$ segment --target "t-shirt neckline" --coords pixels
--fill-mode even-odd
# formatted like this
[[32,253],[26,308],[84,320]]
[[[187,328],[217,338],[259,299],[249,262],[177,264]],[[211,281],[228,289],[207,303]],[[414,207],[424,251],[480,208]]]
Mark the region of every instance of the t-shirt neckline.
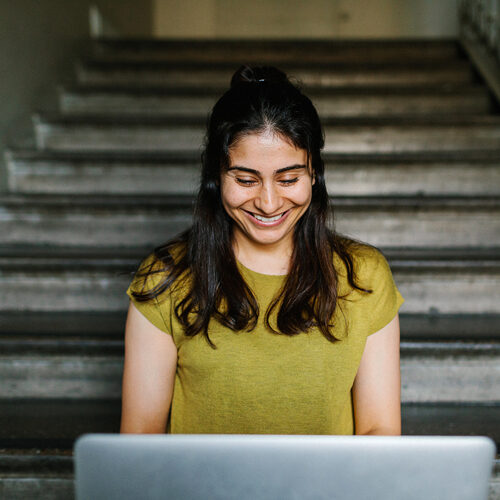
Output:
[[261,279],[264,279],[276,281],[281,281],[285,279],[288,275],[289,274],[282,274],[278,275],[266,274],[255,271],[243,265],[240,261],[236,260],[238,266],[246,273],[250,275],[252,275]]

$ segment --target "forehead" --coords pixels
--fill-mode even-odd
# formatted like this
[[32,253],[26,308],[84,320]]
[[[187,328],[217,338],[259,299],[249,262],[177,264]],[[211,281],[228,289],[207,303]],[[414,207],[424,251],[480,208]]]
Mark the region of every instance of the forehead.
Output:
[[249,134],[243,136],[232,145],[229,150],[229,154],[230,166],[244,166],[262,170],[266,168],[277,168],[295,164],[306,164],[307,160],[307,151],[296,147],[290,142],[278,134],[268,131]]

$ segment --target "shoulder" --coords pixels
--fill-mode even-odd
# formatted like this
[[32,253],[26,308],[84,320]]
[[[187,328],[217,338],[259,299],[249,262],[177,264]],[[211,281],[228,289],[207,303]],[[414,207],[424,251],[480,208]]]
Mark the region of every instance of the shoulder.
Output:
[[353,268],[356,284],[369,292],[364,292],[354,289],[347,284],[347,279],[339,273],[339,281],[341,286],[345,286],[346,295],[361,316],[363,325],[362,329],[369,335],[379,330],[394,318],[404,300],[395,283],[389,263],[380,249],[371,245],[354,243],[351,248],[350,256],[353,262]]
[[[387,260],[381,250],[374,246],[361,242],[352,240],[345,243],[345,248],[352,264],[352,269],[355,280],[363,287],[369,286],[370,282],[377,281],[379,277],[383,277],[391,272]],[[340,277],[346,277],[347,273],[348,263],[336,253],[334,253],[334,263],[335,267],[338,272]]]
[[[182,257],[184,249],[181,244],[176,244],[158,248],[152,251],[141,260],[136,270],[129,288],[135,292],[143,293],[146,292],[156,292],[161,293],[160,289],[168,278]],[[168,288],[175,288],[171,285],[178,284],[179,280],[175,280],[175,283],[170,283]]]
[[134,275],[130,288],[135,292],[141,292],[150,291],[156,287],[162,280],[165,276],[164,271],[165,266],[161,259],[158,258],[155,252],[151,252],[141,260]]
[[366,244],[361,244],[356,246],[353,256],[355,262],[357,277],[362,281],[373,280],[384,276],[391,272],[389,264],[381,250],[376,247]]

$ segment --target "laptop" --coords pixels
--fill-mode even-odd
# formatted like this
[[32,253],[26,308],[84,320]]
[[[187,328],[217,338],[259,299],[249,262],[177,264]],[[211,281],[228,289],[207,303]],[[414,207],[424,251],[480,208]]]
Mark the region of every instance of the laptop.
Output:
[[436,436],[317,436],[295,435],[185,435],[175,434],[151,435],[87,434],[75,441],[76,500],[213,500],[217,499],[258,500],[296,500],[315,499],[360,500],[487,500],[489,480],[492,472],[496,448],[494,442],[488,437]]

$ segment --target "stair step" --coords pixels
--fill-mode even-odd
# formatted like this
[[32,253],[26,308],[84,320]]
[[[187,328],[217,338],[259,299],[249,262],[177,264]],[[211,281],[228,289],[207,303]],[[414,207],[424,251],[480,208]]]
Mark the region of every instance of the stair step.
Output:
[[272,40],[221,40],[205,39],[203,40],[104,40],[93,43],[92,50],[93,56],[100,59],[119,61],[132,61],[153,60],[172,63],[181,62],[231,63],[238,66],[243,61],[249,64],[271,64],[293,63],[299,60],[306,60],[312,63],[342,63],[355,61],[360,62],[391,62],[400,60],[409,61],[439,61],[461,57],[462,53],[456,40],[370,40],[369,42],[361,40]]
[[70,500],[74,498],[74,482],[72,449],[10,449],[2,448],[0,452],[0,497],[4,499],[15,500],[35,499],[40,500]]
[[[167,153],[119,153],[112,155],[104,153],[72,153],[27,150],[6,152],[9,191],[15,193],[75,194],[193,194],[198,186],[200,170],[199,154],[174,155]],[[469,153],[460,151],[458,155],[364,155],[352,156],[329,154],[324,155],[327,189],[332,196],[372,195],[459,195],[500,195],[500,150],[491,152],[489,156],[480,151]]]
[[[0,196],[0,244],[22,244],[61,245],[91,247],[130,245],[134,241],[141,241],[144,247],[153,247],[172,237],[191,225],[193,201],[193,196],[177,196],[145,195],[139,196],[121,195],[19,195],[9,194]],[[362,196],[348,197],[336,196],[333,201],[336,221],[336,229],[340,232],[378,246],[393,247],[454,247],[500,247],[500,199],[496,196],[469,197],[419,196]]]
[[[485,115],[466,116],[462,115],[437,115],[429,117],[406,117],[402,115],[395,117],[384,117],[357,119],[337,119],[333,122],[323,121],[326,139],[325,153],[373,153],[429,151],[472,150],[498,150],[500,143],[500,117]],[[206,127],[205,123],[185,118],[123,116],[119,117],[93,116],[59,118],[35,115],[34,120],[36,142],[39,149],[66,151],[178,151],[193,152],[200,151]]]
[[[306,87],[319,86],[324,87],[376,85],[381,86],[456,84],[473,83],[477,78],[472,67],[468,61],[462,60],[427,62],[409,62],[404,60],[387,62],[351,62],[327,64],[321,63],[303,65],[280,63],[279,68],[287,73],[289,77],[299,81]],[[227,89],[233,74],[240,64],[222,63],[175,64],[144,60],[131,62],[110,60],[106,61],[93,59],[79,62],[76,67],[77,83],[84,85],[123,86],[155,86],[214,89]]]
[[[401,396],[403,402],[487,402],[500,404],[500,343],[466,344],[461,342],[417,343],[403,343],[401,347],[401,375],[402,379]],[[72,350],[52,354],[48,352],[30,353],[13,352],[0,354],[0,373],[2,381],[0,388],[0,399],[47,398],[62,398],[81,399],[89,398],[104,399],[120,397],[123,362],[123,353],[108,353],[105,345],[101,352],[81,352],[79,344],[75,342]]]
[[[66,457],[76,438],[85,433],[118,433],[121,409],[120,399],[100,400],[35,399],[21,400],[0,400],[0,447],[6,451],[0,454],[0,477],[10,472],[22,472],[36,467],[39,473],[66,473],[71,471],[71,462]],[[404,435],[487,435],[495,441],[500,453],[500,433],[497,423],[500,416],[500,406],[491,404],[423,403],[403,403],[402,408],[402,430]],[[52,448],[60,449],[55,460],[51,460],[52,454],[47,452],[35,454],[33,448]],[[62,454],[63,449],[69,450]]]
[[[127,310],[129,300],[125,293],[139,259],[123,260],[117,255],[113,258],[101,256],[92,249],[87,249],[87,255],[66,256],[62,247],[60,254],[34,256],[35,252],[29,252],[23,256],[22,248],[15,248],[17,258],[6,252],[0,259],[0,311],[46,311],[117,312]],[[437,315],[444,314],[487,314],[498,315],[500,311],[498,292],[500,288],[500,261],[498,249],[461,249],[461,253],[445,252],[434,251],[434,257],[426,251],[406,254],[395,249],[387,254],[397,284],[406,302],[403,307],[404,313]]]
[[[102,346],[115,352],[122,352],[122,344],[125,328],[126,310],[113,312],[98,311],[0,311],[0,352],[32,352],[43,349],[48,352],[55,352],[54,348],[69,351],[78,343],[80,350],[93,351]],[[464,341],[469,343],[474,341],[489,342],[500,342],[500,314],[469,314],[405,313],[403,310],[400,314],[401,340],[405,342],[408,349],[412,348],[412,342]],[[466,348],[470,347],[467,343]]]
[[[417,87],[389,90],[384,88],[331,90],[327,92],[308,92],[321,118],[409,114],[423,115],[432,113],[473,114],[487,113],[494,108],[487,87],[469,86],[460,89],[450,88],[422,89]],[[144,90],[136,88],[124,89],[79,87],[60,89],[60,108],[64,114],[92,114],[101,113],[134,114],[146,113],[156,115],[188,116],[204,119],[220,95],[216,93],[171,92],[164,88]]]

